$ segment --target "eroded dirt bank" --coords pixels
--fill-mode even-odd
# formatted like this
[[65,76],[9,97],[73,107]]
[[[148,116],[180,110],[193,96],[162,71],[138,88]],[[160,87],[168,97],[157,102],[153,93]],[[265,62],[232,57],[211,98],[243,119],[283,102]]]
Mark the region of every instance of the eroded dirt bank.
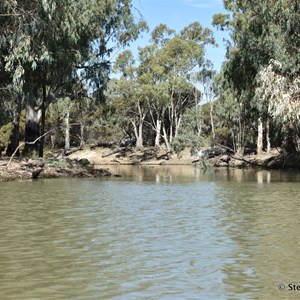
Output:
[[234,168],[257,167],[268,169],[300,168],[300,154],[282,154],[276,149],[272,150],[269,154],[255,155],[253,154],[240,157],[233,154],[223,154],[212,157],[203,156],[203,157],[192,156],[190,152],[190,148],[187,148],[178,154],[172,153],[168,153],[166,150],[153,148],[145,148],[142,150],[136,150],[128,148],[104,148],[99,147],[92,149],[87,148],[77,151],[69,156],[72,159],[86,159],[93,165],[112,165],[116,164],[127,165],[177,165],[198,164],[203,167],[232,167]]
[[107,169],[95,169],[89,164],[87,160],[83,160],[79,161],[67,159],[60,159],[46,160],[40,159],[18,160],[14,160],[10,163],[8,159],[2,159],[0,162],[0,182],[7,181],[30,179],[45,178],[77,177],[96,177],[113,176]]
[[107,169],[101,167],[101,165],[184,165],[195,164],[202,168],[213,167],[225,167],[238,168],[257,167],[267,169],[284,169],[289,168],[300,169],[300,154],[284,154],[274,151],[270,154],[256,155],[248,155],[240,157],[230,154],[224,154],[212,157],[197,157],[190,155],[190,150],[188,147],[179,154],[169,153],[163,149],[149,148],[145,148],[141,150],[126,148],[104,148],[98,147],[93,149],[88,148],[74,152],[67,157],[54,158],[48,159],[15,159],[11,162],[7,159],[0,159],[0,182],[7,181],[28,179],[45,178],[78,177],[94,177],[115,176]]

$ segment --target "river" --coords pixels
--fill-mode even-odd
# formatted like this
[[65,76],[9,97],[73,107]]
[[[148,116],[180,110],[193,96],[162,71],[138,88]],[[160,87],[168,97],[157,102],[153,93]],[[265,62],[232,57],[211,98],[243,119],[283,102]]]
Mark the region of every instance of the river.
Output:
[[0,299],[22,300],[27,299],[125,299],[164,299],[299,299],[300,293],[296,285],[300,284],[300,200],[300,173],[290,171],[222,170],[202,170],[189,166],[161,166],[153,167],[113,166],[112,172],[121,173],[122,177],[99,179],[57,179],[0,183]]

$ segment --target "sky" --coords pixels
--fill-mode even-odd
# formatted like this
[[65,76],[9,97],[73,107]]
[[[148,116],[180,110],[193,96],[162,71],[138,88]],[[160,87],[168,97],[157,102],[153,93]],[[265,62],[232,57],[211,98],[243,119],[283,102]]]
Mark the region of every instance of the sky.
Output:
[[[228,33],[220,31],[215,28],[211,25],[213,15],[217,13],[227,13],[224,9],[222,0],[133,0],[132,2],[137,14],[141,14],[147,23],[151,32],[155,27],[161,23],[166,24],[169,28],[174,29],[178,32],[188,25],[195,21],[200,23],[204,27],[208,27],[214,32],[214,36],[219,47],[208,46],[206,52],[206,58],[210,59],[213,62],[215,70],[219,71],[225,56],[226,51],[224,39],[228,39]],[[143,47],[149,44],[149,34],[143,33],[142,37],[132,44],[131,48],[133,50],[139,46]]]

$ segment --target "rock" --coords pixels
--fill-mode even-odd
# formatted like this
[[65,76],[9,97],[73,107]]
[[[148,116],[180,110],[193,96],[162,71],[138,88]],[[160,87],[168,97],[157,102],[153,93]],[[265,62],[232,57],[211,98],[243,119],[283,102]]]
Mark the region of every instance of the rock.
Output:
[[226,162],[219,161],[213,165],[216,167],[228,167],[228,163]]
[[228,163],[230,160],[230,156],[226,155],[222,155],[219,159],[221,163],[222,162]]
[[42,168],[38,168],[32,171],[32,178],[34,179],[38,178],[40,174],[44,169]]
[[93,169],[90,171],[91,175],[93,175],[95,177],[101,177],[108,176],[112,176],[111,172],[107,169]]
[[246,167],[246,163],[245,161],[237,160],[232,160],[229,162],[229,166],[235,168],[244,168]]
[[34,167],[42,168],[46,165],[45,164],[43,160],[44,159],[29,159],[27,162],[23,163],[22,162],[22,166],[24,166],[28,168],[36,168]]
[[79,164],[82,166],[86,166],[90,165],[90,161],[89,160],[85,158],[82,158],[78,160]]

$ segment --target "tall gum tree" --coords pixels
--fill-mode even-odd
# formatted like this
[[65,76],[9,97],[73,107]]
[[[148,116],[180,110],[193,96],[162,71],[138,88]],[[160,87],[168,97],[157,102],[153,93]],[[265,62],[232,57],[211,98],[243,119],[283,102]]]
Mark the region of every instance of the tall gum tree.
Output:
[[[93,84],[92,88],[100,95],[104,87],[110,65],[109,56],[116,47],[126,45],[137,37],[141,29],[145,28],[144,22],[136,23],[131,11],[132,5],[130,0],[114,0],[110,1],[100,0],[60,1],[56,0],[34,1],[1,1],[0,6],[0,12],[11,16],[4,18],[0,17],[0,27],[2,32],[1,41],[1,54],[4,54],[5,62],[1,71],[6,72],[16,89],[16,94],[20,94],[25,99],[27,112],[26,123],[26,142],[32,142],[36,137],[44,134],[45,120],[45,111],[50,102],[59,97],[64,86],[77,71],[87,78],[87,82]],[[38,151],[38,144],[32,145],[27,143],[25,152]],[[38,154],[43,155],[42,143]],[[14,151],[13,147],[9,152]],[[41,118],[41,127],[39,123]]]
[[[143,129],[145,120],[148,110],[146,103],[150,93],[146,93],[147,88],[140,79],[137,72],[137,67],[135,64],[135,60],[131,51],[126,50],[117,57],[114,68],[115,71],[120,73],[120,79],[112,82],[110,91],[107,95],[108,98],[112,99],[120,112],[125,114],[129,119],[132,126],[134,135],[136,140],[136,148],[143,148],[144,144],[143,139]],[[112,87],[113,84],[115,88]]]
[[[299,76],[299,65],[300,57],[298,32],[300,28],[299,15],[299,5],[298,1],[290,1],[286,0],[278,1],[273,0],[269,1],[265,0],[260,1],[256,0],[242,1],[224,0],[225,8],[229,10],[230,14],[218,14],[214,16],[214,24],[225,30],[230,29],[232,42],[227,54],[227,60],[223,66],[224,82],[222,94],[225,94],[225,88],[230,89],[232,94],[236,95],[238,105],[242,105],[246,113],[244,116],[257,126],[257,151],[262,153],[263,141],[263,132],[266,131],[267,145],[270,149],[269,123],[271,117],[273,124],[280,125],[269,110],[267,105],[257,97],[256,89],[261,82],[258,82],[261,77],[259,73],[262,69],[266,69],[272,60],[276,61],[281,64],[280,73],[289,83],[294,82],[295,78]],[[246,126],[251,129],[251,122]]]
[[[159,147],[161,136],[169,152],[171,149],[171,144],[173,140],[178,134],[178,130],[181,123],[182,116],[186,109],[194,106],[194,87],[191,82],[192,73],[204,63],[205,44],[214,43],[211,31],[207,28],[203,28],[199,23],[195,22],[186,27],[178,33],[163,24],[161,24],[155,28],[151,35],[151,44],[143,48],[139,49],[138,58],[135,64],[128,60],[126,52],[120,55],[116,62],[117,69],[121,75],[118,81],[123,94],[119,99],[123,98],[123,103],[130,103],[127,112],[131,112],[130,118],[132,122],[137,141],[141,141],[142,131],[142,125],[146,121],[155,131],[155,136],[154,145]],[[139,131],[136,130],[137,126],[135,124],[138,119]]]
[[191,83],[192,74],[203,65],[205,53],[205,45],[215,43],[212,34],[210,30],[201,26],[198,22],[194,22],[184,28],[177,34],[165,42],[161,44],[157,52],[159,64],[163,66],[163,79],[168,83],[169,95],[169,100],[165,112],[164,121],[162,125],[164,142],[169,150],[174,137],[177,137],[179,129],[184,111],[194,105],[194,88]]

